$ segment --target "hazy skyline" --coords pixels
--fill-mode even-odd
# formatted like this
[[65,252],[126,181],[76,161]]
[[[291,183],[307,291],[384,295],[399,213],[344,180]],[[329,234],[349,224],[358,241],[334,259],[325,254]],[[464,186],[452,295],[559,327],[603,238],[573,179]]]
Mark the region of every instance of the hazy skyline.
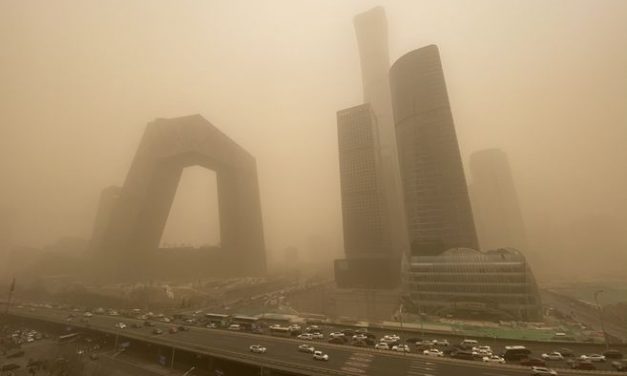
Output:
[[[387,10],[391,63],[408,51],[430,44],[438,44],[467,178],[470,153],[487,148],[500,148],[508,154],[532,248],[528,254],[570,255],[578,253],[580,244],[617,248],[594,268],[617,267],[617,260],[627,260],[627,147],[627,1],[302,1],[114,1],[5,1],[0,4],[0,139],[0,206],[10,206],[18,213],[14,237],[17,244],[41,247],[63,236],[90,237],[100,190],[123,182],[146,124],[153,120],[199,113],[256,157],[267,249],[279,251],[291,245],[304,249],[311,235],[322,236],[341,251],[342,233],[335,111],[362,103],[361,75],[352,17],[378,4]],[[591,233],[580,242],[562,242],[549,238],[593,219],[606,218],[605,231]],[[183,198],[176,198],[172,214],[191,208],[210,180],[194,177],[195,187],[188,187],[184,174]],[[197,211],[167,228],[164,240],[197,242],[198,232],[191,233],[185,223],[201,217]]]

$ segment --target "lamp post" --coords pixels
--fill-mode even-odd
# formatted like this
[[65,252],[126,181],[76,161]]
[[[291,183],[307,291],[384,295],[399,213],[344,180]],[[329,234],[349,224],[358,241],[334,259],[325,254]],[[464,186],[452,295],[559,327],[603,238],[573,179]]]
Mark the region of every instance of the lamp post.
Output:
[[597,308],[599,312],[599,318],[600,322],[606,349],[609,347],[607,336],[607,334],[605,330],[603,316],[603,312],[602,308],[599,303],[598,299],[598,295],[605,292],[603,291],[605,290],[598,290],[594,292],[594,297]]

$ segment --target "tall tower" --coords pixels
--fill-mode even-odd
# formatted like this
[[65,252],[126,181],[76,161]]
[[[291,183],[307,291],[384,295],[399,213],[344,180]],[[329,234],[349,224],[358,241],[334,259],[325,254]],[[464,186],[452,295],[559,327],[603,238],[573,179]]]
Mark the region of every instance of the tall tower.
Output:
[[391,245],[401,254],[409,252],[409,240],[403,201],[402,185],[399,169],[396,135],[394,125],[390,95],[389,76],[389,59],[387,22],[384,8],[376,7],[358,15],[354,19],[354,25],[360,56],[364,103],[369,103],[374,114],[375,125],[378,139],[378,150],[381,166],[380,171],[386,204],[385,210],[391,233]]
[[390,82],[400,166],[407,217],[407,223],[413,255],[437,254],[449,248],[464,247],[479,249],[466,182],[438,49],[436,45],[429,45],[406,54],[396,61],[390,70]]
[[483,248],[490,249],[513,247],[523,251],[527,251],[527,244],[523,219],[510,167],[506,153],[498,149],[487,149],[472,153],[470,160],[471,186],[470,196],[473,206],[473,211],[478,232]]
[[364,104],[339,111],[337,115],[344,238],[346,259],[336,261],[336,283],[341,287],[392,288],[400,283],[401,257],[408,253],[409,245],[403,205],[395,134],[391,107],[388,76],[389,62],[387,40],[387,24],[383,8],[377,7],[356,16],[354,22],[361,60]]

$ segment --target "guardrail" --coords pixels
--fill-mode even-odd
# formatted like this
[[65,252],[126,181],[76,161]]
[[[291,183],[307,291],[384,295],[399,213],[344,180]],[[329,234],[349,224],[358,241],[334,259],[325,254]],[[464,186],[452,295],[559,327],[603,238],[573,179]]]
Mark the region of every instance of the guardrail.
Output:
[[[88,330],[101,332],[126,338],[152,343],[185,351],[216,357],[260,367],[271,368],[291,372],[299,372],[304,375],[311,376],[321,375],[340,376],[352,375],[357,376],[362,376],[362,374],[348,371],[342,371],[321,367],[316,367],[300,363],[295,364],[262,356],[187,343],[171,337],[156,337],[130,331],[121,332],[104,326],[83,326],[73,323],[72,326]],[[435,362],[445,362],[451,364],[456,364],[474,368],[482,368],[491,370],[506,369],[528,370],[528,367],[508,364],[492,364],[488,366],[478,362],[451,358],[435,358],[419,354],[386,352],[369,348],[358,348],[360,352],[366,352],[389,357],[401,358],[428,359]],[[30,313],[19,313],[12,312],[8,314],[15,317],[31,319],[44,322],[50,322],[65,326],[69,324],[62,319],[46,318]],[[564,373],[576,375],[620,375],[625,373],[614,371],[594,371],[563,369]],[[235,332],[226,332],[230,335],[251,338],[259,338],[259,334]],[[276,340],[295,343],[303,343],[299,340],[290,338],[270,337]],[[348,346],[327,343],[323,343],[325,347],[337,348],[346,351]],[[216,331],[225,332],[219,329],[197,328],[197,330]]]

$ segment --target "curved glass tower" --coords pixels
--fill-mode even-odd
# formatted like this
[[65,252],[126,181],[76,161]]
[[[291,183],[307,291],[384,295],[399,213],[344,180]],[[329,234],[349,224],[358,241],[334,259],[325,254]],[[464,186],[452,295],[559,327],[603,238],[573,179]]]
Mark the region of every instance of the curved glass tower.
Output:
[[459,149],[438,49],[435,45],[429,45],[406,54],[396,61],[390,70],[390,84],[401,175],[412,255],[431,255],[440,253],[450,248],[466,247],[478,250],[478,242]]

